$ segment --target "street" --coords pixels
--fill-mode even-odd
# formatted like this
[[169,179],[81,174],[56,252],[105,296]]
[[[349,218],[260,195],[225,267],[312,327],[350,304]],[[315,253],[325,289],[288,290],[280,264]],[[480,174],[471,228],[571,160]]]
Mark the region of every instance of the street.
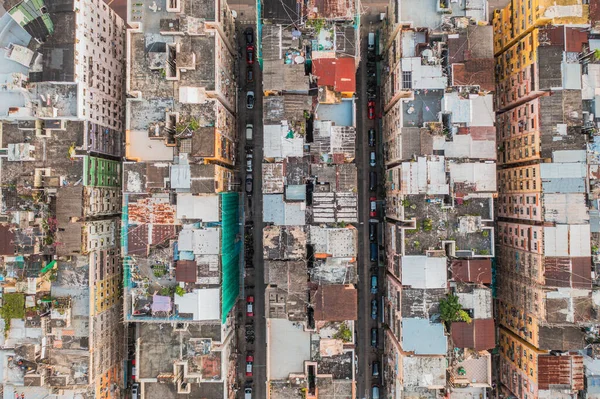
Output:
[[[253,391],[253,397],[260,398],[266,397],[266,349],[265,345],[266,337],[264,266],[262,255],[262,192],[261,169],[263,153],[262,146],[263,141],[262,130],[262,78],[260,69],[256,61],[249,66],[246,59],[246,39],[243,31],[251,27],[256,35],[255,26],[251,24],[238,24],[236,28],[239,53],[238,62],[238,138],[238,159],[242,170],[241,177],[243,190],[246,190],[245,183],[248,173],[253,175],[253,185],[251,194],[244,191],[245,203],[246,226],[245,251],[249,252],[252,262],[245,262],[243,289],[244,295],[240,297],[239,307],[242,314],[242,320],[238,334],[240,355],[238,362],[238,370],[242,388],[251,387]],[[248,296],[254,296],[254,317],[246,317],[246,301]],[[254,358],[251,377],[246,375],[246,358],[247,354],[252,354]],[[247,108],[247,95],[248,91],[254,91],[255,97],[253,110]],[[246,153],[252,151],[252,173],[246,172]],[[246,141],[246,124],[253,124],[253,137],[251,141]],[[248,69],[253,71],[253,83],[246,83]],[[248,337],[246,330],[253,331],[253,342]],[[238,393],[238,397],[243,397],[243,388]],[[246,245],[251,245],[251,250]]]
[[[370,32],[375,33],[379,25],[378,13],[372,13],[363,18],[361,28],[361,52],[362,58],[357,74],[357,90],[358,96],[356,104],[357,116],[357,151],[356,162],[358,166],[359,196],[359,249],[358,266],[359,278],[358,295],[357,348],[358,355],[357,398],[371,398],[373,385],[381,387],[381,366],[379,371],[380,377],[372,377],[372,366],[375,361],[381,362],[383,351],[383,331],[380,324],[382,308],[381,301],[381,295],[384,283],[384,269],[370,259],[371,243],[369,228],[370,220],[379,220],[378,224],[382,224],[383,200],[383,164],[382,141],[380,118],[369,119],[367,113],[368,108],[367,103],[369,99],[367,93],[368,86],[372,86],[373,80],[368,85],[367,70],[367,39]],[[378,217],[374,218],[370,217],[370,197],[376,197]],[[378,185],[375,192],[369,189],[371,171],[376,171]],[[375,295],[371,294],[371,274],[377,275],[378,286],[379,292]],[[371,304],[374,299],[378,302],[378,318],[374,321],[371,316]],[[368,132],[371,128],[375,130],[375,147],[369,147],[368,142]],[[377,116],[381,107],[378,87],[375,93],[375,115]],[[370,166],[370,151],[376,151],[376,167]],[[376,349],[372,344],[372,329],[376,329]],[[375,239],[376,246],[380,235],[376,234]],[[382,246],[384,242],[380,242],[378,246]],[[376,251],[381,255],[381,250]]]

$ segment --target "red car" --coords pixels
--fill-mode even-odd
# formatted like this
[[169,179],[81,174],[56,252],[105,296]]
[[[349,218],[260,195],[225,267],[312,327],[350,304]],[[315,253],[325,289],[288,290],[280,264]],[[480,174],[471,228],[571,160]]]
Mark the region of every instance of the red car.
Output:
[[252,65],[254,62],[254,50],[255,50],[253,45],[249,45],[246,47],[247,59],[246,57],[247,63],[248,65]]
[[254,360],[252,355],[251,354],[247,354],[246,359],[246,376],[252,376],[253,374],[253,362]]
[[376,197],[370,197],[370,217],[376,217],[377,215],[377,207],[376,203],[377,199]]
[[375,117],[375,102],[373,101],[368,101],[368,119],[373,120]]
[[253,309],[254,301],[254,297],[250,295],[250,296],[247,297],[247,317],[253,317],[254,315]]

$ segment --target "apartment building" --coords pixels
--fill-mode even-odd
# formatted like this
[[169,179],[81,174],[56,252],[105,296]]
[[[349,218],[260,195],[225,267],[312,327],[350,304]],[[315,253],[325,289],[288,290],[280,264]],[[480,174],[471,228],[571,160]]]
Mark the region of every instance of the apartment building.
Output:
[[[489,350],[495,347],[495,326],[492,308],[492,259],[496,254],[495,244],[496,132],[493,108],[494,74],[493,29],[487,24],[488,16],[487,1],[471,2],[468,8],[456,2],[399,0],[390,2],[388,18],[381,44],[384,59],[382,83],[384,113],[382,134],[384,145],[386,203],[384,229],[386,278],[385,303],[385,352],[384,375],[387,398],[411,397],[436,398],[443,393],[451,398],[484,397],[492,392],[492,356]],[[450,304],[464,316],[448,317],[445,310]]]
[[121,83],[124,71],[124,23],[107,5],[97,0],[48,1],[26,0],[3,3],[7,8],[0,19],[4,57],[0,116],[2,136],[0,165],[2,185],[1,232],[3,245],[1,266],[2,280],[3,335],[1,351],[4,395],[17,393],[24,397],[74,397],[116,398],[122,396],[124,349],[120,292],[121,269],[118,226],[121,203],[121,150],[123,115]]
[[135,348],[136,380],[140,385],[140,397],[144,399],[174,397],[179,394],[223,399],[235,397],[236,363],[233,309],[239,295],[239,269],[241,248],[239,183],[235,171],[237,144],[235,57],[236,53],[233,15],[226,2],[179,0],[159,0],[151,3],[128,1],[127,60],[126,88],[125,159],[123,166],[123,213],[121,229],[124,270],[124,319],[135,326]]
[[[597,62],[591,55],[594,38],[592,8],[587,2],[567,1],[553,2],[541,1],[515,1],[493,14],[496,74],[498,161],[498,241],[497,264],[498,320],[500,324],[500,378],[504,389],[519,398],[546,397],[559,394],[566,398],[585,394],[583,351],[594,339],[595,314],[597,306],[592,299],[595,294],[594,246],[597,228],[592,216],[597,206],[590,188],[592,160],[589,156],[590,142],[594,142],[597,122],[594,111],[595,103],[583,86],[598,87],[596,82],[589,84],[584,81]],[[589,366],[595,361],[592,355]]]

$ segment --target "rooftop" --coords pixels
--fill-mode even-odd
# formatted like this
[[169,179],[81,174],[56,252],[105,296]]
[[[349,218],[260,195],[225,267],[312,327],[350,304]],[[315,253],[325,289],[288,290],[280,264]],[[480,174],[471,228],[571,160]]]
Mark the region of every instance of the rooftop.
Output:
[[297,260],[304,259],[306,255],[306,250],[307,236],[306,231],[303,227],[297,226],[267,226],[263,229],[264,259],[277,260]]
[[403,385],[407,387],[419,387],[431,389],[440,389],[446,387],[446,358],[442,356],[404,356],[402,359],[403,381]]
[[[457,199],[453,207],[444,207],[442,197],[438,197],[418,195],[409,197],[403,201],[404,220],[415,220],[415,229],[404,229],[404,255],[423,255],[429,250],[444,250],[442,242],[455,242],[455,250],[460,252],[462,257],[466,250],[472,256],[488,256],[494,254],[493,240],[494,230],[488,222],[492,220],[492,196],[474,197],[467,196],[462,199]],[[436,220],[438,225],[433,225]]]
[[402,322],[402,348],[408,352],[413,352],[417,355],[446,355],[448,342],[444,332],[444,326],[440,323],[433,323],[426,319],[414,318],[403,318]]
[[357,307],[357,291],[353,286],[349,285],[319,285],[314,296],[313,302],[314,310],[314,316],[315,320],[326,321],[335,321],[358,320]]
[[343,258],[351,257],[352,258],[356,257],[358,235],[358,231],[354,227],[340,228],[328,228],[310,225],[310,236],[309,243],[313,245],[316,258],[324,257]]
[[447,257],[413,256],[404,256],[401,260],[402,269],[401,270],[401,278],[403,286],[409,286],[416,289],[423,288],[445,288],[447,284]]
[[[474,319],[471,323],[461,322],[453,322],[451,328],[451,335],[454,346],[460,348],[469,348],[477,350],[485,350],[494,348],[496,346],[495,339],[495,332],[494,319],[490,318],[488,319]],[[490,300],[489,306],[491,306],[491,298]]]
[[[267,334],[269,365],[267,380],[287,380],[290,374],[295,373],[303,374],[304,370],[304,362],[310,360],[311,350],[311,334],[303,329],[303,325],[284,319],[267,319]],[[287,356],[280,356],[283,352]]]

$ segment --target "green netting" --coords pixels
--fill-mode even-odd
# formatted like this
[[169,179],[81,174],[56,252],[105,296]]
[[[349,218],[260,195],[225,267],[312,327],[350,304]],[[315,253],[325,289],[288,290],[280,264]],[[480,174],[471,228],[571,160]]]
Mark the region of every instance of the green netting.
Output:
[[222,275],[221,296],[222,318],[222,323],[224,324],[229,313],[235,304],[239,294],[240,271],[239,270],[241,246],[240,231],[239,193],[234,192],[220,193],[222,229],[221,230],[221,253]]

